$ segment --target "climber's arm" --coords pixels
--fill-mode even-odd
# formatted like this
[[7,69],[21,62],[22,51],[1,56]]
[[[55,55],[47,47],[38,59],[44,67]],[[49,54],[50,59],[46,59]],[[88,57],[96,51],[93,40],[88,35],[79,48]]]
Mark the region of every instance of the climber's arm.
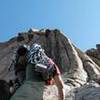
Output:
[[65,93],[64,89],[65,91],[64,87],[64,83],[61,76],[61,73],[57,65],[51,60],[50,63],[55,65],[53,66],[54,68],[53,77],[55,81],[56,85],[58,89],[58,91],[59,99],[57,100],[64,100],[65,98]]
[[65,98],[64,83],[61,77],[61,76],[62,75],[55,75],[54,78],[56,85],[58,89],[59,100],[64,100]]

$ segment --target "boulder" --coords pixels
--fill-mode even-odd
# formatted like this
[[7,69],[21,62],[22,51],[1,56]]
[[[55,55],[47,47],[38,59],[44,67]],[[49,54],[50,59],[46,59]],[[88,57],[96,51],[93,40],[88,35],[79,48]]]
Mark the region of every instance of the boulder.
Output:
[[[11,71],[8,71],[8,69],[11,64],[13,55],[14,55],[14,52],[19,45],[22,44],[27,44],[31,46],[34,42],[35,43],[41,44],[45,51],[48,56],[53,59],[53,60],[58,66],[61,71],[63,80],[64,80],[66,89],[66,100],[83,100],[82,98],[83,96],[84,100],[99,100],[100,96],[98,92],[99,92],[99,89],[91,87],[88,88],[87,82],[88,83],[94,81],[98,83],[100,83],[100,77],[99,79],[100,72],[100,68],[99,59],[97,55],[100,52],[98,51],[97,53],[97,49],[92,49],[92,51],[83,52],[79,49],[72,43],[70,39],[65,36],[64,35],[60,30],[56,29],[52,30],[48,29],[44,31],[43,32],[30,30],[27,32],[23,32],[21,33],[16,37],[12,40],[11,38],[9,41],[0,44],[0,78],[5,80],[8,81],[14,78],[14,73],[13,66]],[[51,93],[51,98],[53,95],[53,94],[57,93],[57,91],[54,86],[54,88],[48,88],[48,86],[44,92],[44,97],[45,99],[47,95],[49,96],[49,93]],[[78,88],[77,90],[78,92],[76,93],[75,94],[76,88]],[[56,100],[57,98],[53,97],[56,99],[52,99],[50,100]],[[19,37],[23,37],[23,39],[21,38],[18,40]],[[47,99],[44,100],[49,100],[51,99],[49,98]],[[53,90],[54,92],[48,92]],[[84,83],[85,85],[87,87],[84,87]],[[96,96],[96,99],[93,98]],[[97,48],[99,48],[98,46],[97,44]],[[93,59],[96,58],[97,60]],[[79,92],[80,90],[82,92]],[[86,95],[85,93],[86,90]],[[89,95],[87,94],[90,93]],[[98,64],[97,62],[98,60]]]

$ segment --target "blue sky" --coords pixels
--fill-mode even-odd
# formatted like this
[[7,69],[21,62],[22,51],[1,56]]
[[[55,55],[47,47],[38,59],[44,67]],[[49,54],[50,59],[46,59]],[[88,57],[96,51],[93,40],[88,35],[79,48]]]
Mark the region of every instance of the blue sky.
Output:
[[95,48],[96,43],[100,43],[100,19],[100,0],[0,0],[0,42],[5,41],[13,37],[14,35],[15,37],[17,33],[20,32],[28,31],[28,29],[33,28],[41,29],[44,28],[48,28],[52,29],[57,28],[64,32],[65,35],[69,38],[70,38],[73,43],[79,48],[84,51],[89,48]]

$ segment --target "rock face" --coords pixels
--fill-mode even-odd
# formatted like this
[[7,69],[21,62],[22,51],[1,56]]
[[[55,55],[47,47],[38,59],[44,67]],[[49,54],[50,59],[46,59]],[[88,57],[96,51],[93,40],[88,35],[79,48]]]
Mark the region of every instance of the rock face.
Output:
[[[13,54],[14,56],[14,50],[21,44],[27,44],[31,46],[34,43],[38,43],[42,45],[45,50],[46,54],[54,60],[59,67],[62,73],[62,76],[65,83],[66,89],[66,100],[83,100],[82,98],[84,94],[84,100],[100,100],[100,89],[96,88],[96,87],[92,89],[92,87],[85,87],[84,86],[84,84],[87,84],[87,82],[91,82],[92,80],[99,83],[100,85],[100,46],[98,43],[97,48],[98,49],[93,49],[88,51],[85,53],[80,50],[72,44],[70,40],[61,33],[58,29],[52,30],[47,29],[42,31],[35,31],[31,29],[27,32],[19,33],[17,37],[13,38],[10,40],[4,43],[0,43],[0,78],[8,81],[10,79],[14,78],[13,68],[11,72],[8,71],[8,67],[10,66],[12,59]],[[52,90],[51,90],[51,88],[47,88],[44,93],[44,99],[46,100],[56,100],[57,98],[54,99],[53,94],[57,93],[57,91],[55,92],[56,89]],[[49,98],[47,99],[46,97],[48,94],[48,90],[50,94],[52,92],[51,99]],[[95,99],[91,98],[96,94],[97,95]],[[75,88],[77,88],[81,91],[79,94],[78,90]],[[89,96],[87,96],[88,94],[89,92]],[[85,85],[86,86],[88,86],[89,85]],[[76,90],[77,90],[77,92],[75,92]],[[85,90],[86,92],[86,93],[84,92]],[[82,88],[86,88],[84,89]],[[98,86],[99,88],[99,85]]]
[[96,44],[96,49],[93,48],[86,51],[86,53],[94,62],[100,66],[100,44]]

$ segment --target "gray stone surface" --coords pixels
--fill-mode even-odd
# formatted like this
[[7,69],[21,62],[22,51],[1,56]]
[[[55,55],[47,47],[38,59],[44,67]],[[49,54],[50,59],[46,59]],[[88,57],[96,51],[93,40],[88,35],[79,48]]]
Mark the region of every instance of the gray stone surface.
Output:
[[[87,53],[82,52],[81,50],[75,47],[69,39],[65,36],[60,31],[56,29],[57,30],[49,30],[48,36],[45,32],[40,32],[30,31],[23,33],[22,34],[24,38],[24,40],[19,42],[17,42],[17,37],[8,41],[4,43],[0,43],[0,78],[8,81],[13,78],[14,78],[13,67],[12,69],[9,73],[8,68],[11,63],[11,61],[13,54],[13,50],[15,50],[16,49],[18,45],[25,43],[30,45],[34,43],[38,43],[42,45],[45,50],[46,54],[53,59],[56,64],[58,65],[60,70],[61,70],[63,79],[65,83],[66,87],[66,100],[100,100],[100,87],[95,86],[91,86],[86,83],[93,81],[91,80],[93,80],[99,83],[100,85],[100,67],[99,63],[97,63],[97,61],[99,62],[100,61],[98,56],[99,50],[97,53],[97,49],[92,49],[92,52],[91,50]],[[56,100],[57,98],[57,91],[54,86],[52,87],[51,85],[50,89],[48,86],[44,91],[44,99],[47,100]],[[28,34],[33,34],[33,39],[32,37],[30,42],[28,39]],[[98,59],[96,61],[94,58]],[[47,99],[46,97],[48,96],[49,98]],[[49,94],[50,92],[51,94],[51,95]],[[84,85],[85,84],[87,85]],[[50,99],[51,98],[53,99]]]

